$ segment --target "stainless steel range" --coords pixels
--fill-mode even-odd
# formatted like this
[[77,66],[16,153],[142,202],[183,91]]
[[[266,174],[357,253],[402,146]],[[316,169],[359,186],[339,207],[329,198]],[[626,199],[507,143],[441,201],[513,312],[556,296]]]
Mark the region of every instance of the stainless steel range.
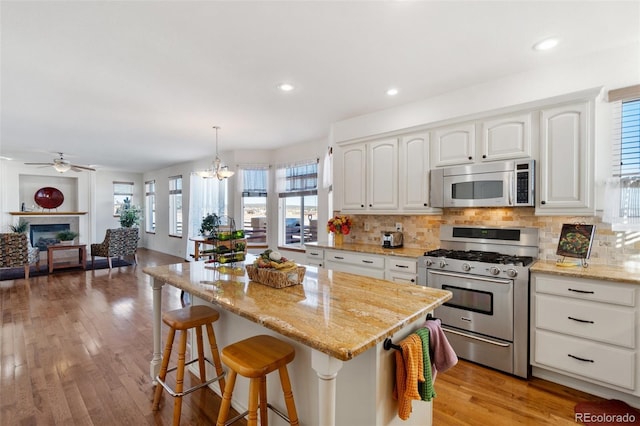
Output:
[[436,309],[435,315],[440,318],[448,339],[459,357],[518,376],[527,378],[529,374],[528,352],[529,286],[529,268],[538,255],[538,230],[533,228],[494,228],[442,225],[441,230],[440,249],[427,252],[419,261],[418,284],[448,290],[453,293],[452,299]]

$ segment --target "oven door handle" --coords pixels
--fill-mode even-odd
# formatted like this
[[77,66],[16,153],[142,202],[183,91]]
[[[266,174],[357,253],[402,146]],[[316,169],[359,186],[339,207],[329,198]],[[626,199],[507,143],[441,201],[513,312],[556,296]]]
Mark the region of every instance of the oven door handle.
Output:
[[444,331],[464,337],[476,340],[494,345],[501,347],[509,347],[511,343],[503,343],[469,334],[454,330],[444,326],[440,326]]
[[471,279],[475,280],[488,282],[509,285],[512,281],[498,278],[488,278],[480,276],[462,274],[446,272],[442,272],[434,270],[428,269],[427,272],[436,275],[466,279]]

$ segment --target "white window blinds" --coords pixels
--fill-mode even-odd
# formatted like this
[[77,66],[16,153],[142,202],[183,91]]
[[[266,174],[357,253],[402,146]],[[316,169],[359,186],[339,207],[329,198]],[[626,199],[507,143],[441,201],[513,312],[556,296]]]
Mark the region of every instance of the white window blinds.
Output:
[[640,230],[640,96],[635,92],[635,98],[618,100],[613,105],[612,127],[613,131],[612,140],[612,176],[607,182],[605,195],[606,199],[605,209],[603,220],[612,224],[612,230],[617,231]]
[[317,194],[318,178],[318,159],[291,164],[279,165],[276,170],[276,179],[277,191],[280,197],[295,196],[313,195]]

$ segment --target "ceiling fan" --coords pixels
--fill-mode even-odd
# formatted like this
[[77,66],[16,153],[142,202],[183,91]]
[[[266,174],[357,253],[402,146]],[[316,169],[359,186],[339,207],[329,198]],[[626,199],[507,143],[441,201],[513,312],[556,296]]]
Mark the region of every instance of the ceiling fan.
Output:
[[63,173],[69,170],[78,172],[83,171],[95,171],[95,169],[90,167],[72,164],[67,160],[63,158],[63,153],[59,151],[59,158],[54,158],[52,162],[47,163],[43,163],[29,162],[23,164],[30,165],[51,166],[60,173]]

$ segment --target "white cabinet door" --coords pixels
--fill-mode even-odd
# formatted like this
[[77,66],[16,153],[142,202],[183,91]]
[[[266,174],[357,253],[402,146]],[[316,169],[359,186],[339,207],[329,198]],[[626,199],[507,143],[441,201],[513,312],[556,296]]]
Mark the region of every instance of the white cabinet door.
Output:
[[429,133],[421,133],[413,135],[403,136],[400,143],[399,152],[400,157],[399,164],[399,169],[400,173],[399,180],[400,208],[408,211],[427,210],[429,205],[429,172],[430,168],[429,155]]
[[367,174],[367,200],[369,210],[394,210],[398,208],[398,140],[395,138],[387,139],[370,142],[367,147],[368,151]]
[[335,207],[340,210],[364,211],[366,207],[366,144],[355,144],[341,147],[337,149],[334,183],[339,204]]
[[525,113],[517,115],[489,120],[482,122],[482,134],[481,143],[482,161],[489,161],[531,157],[531,130],[532,113]]
[[536,208],[536,214],[546,215],[585,214],[594,215],[594,189],[592,119],[593,102],[582,102],[574,104],[547,109],[541,111],[540,151],[538,197],[539,202]]
[[434,130],[434,145],[433,150],[435,167],[472,163],[474,162],[476,138],[475,137],[475,123],[465,123]]

